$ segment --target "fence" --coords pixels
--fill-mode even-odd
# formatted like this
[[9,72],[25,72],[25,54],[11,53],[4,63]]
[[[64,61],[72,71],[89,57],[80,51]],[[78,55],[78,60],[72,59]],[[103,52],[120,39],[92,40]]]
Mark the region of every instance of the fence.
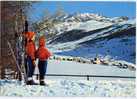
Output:
[[[77,75],[63,74],[47,74],[44,76],[58,76],[71,77],[86,77],[88,81],[90,79],[88,78],[95,77],[108,78],[128,78],[135,79],[137,77],[129,76],[112,76],[98,75]],[[38,77],[38,74],[34,74],[37,75]]]

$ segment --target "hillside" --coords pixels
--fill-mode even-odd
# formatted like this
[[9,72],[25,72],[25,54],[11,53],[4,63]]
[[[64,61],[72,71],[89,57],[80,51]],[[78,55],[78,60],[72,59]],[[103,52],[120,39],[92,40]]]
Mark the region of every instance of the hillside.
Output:
[[61,55],[77,57],[92,58],[97,57],[104,58],[109,56],[111,58],[109,59],[121,60],[133,63],[135,63],[135,37],[136,25],[135,19],[129,19],[126,17],[118,17],[110,18],[102,16],[100,16],[96,14],[84,13],[85,14],[67,15],[57,18],[55,19],[61,20],[57,23],[53,25],[55,26],[48,31],[52,31],[53,34],[54,32],[54,36],[48,39],[47,43],[47,47],[56,54]]

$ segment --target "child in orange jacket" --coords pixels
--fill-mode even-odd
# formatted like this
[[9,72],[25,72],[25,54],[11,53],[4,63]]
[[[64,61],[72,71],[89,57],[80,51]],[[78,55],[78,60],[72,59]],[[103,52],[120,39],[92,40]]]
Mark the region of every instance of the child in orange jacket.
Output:
[[45,85],[44,78],[47,68],[47,60],[51,55],[51,54],[47,48],[46,49],[45,44],[46,40],[44,36],[41,36],[39,40],[39,47],[37,51],[36,52],[37,58],[39,59],[38,64],[38,66],[40,74],[40,80],[39,78],[40,82],[40,85]]
[[25,50],[26,48],[27,59],[28,66],[28,70],[27,74],[28,78],[27,84],[30,85],[34,84],[33,78],[32,78],[34,71],[35,66],[35,62],[36,56],[35,58],[36,49],[34,41],[35,39],[35,33],[33,32],[28,32],[28,40],[26,46]]

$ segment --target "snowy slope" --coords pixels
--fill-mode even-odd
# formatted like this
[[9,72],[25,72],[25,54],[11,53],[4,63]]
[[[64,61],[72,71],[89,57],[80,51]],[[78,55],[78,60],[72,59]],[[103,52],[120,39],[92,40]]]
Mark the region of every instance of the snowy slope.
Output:
[[[54,18],[59,21],[57,24],[53,24],[56,26],[52,28],[49,29],[54,33],[57,33],[58,36],[60,33],[64,33],[63,32],[72,30],[77,29],[89,31],[99,29],[105,27],[111,26],[116,24],[123,23],[123,22],[126,23],[130,20],[126,19],[124,18],[126,17],[118,17],[110,18],[96,14],[90,13],[78,13],[80,14],[66,15],[68,14],[64,15],[63,15],[59,17]],[[132,20],[133,24],[135,24],[135,19]]]
[[84,30],[88,31],[95,30],[101,28],[107,27],[112,25],[112,22],[101,22],[94,20],[88,20],[90,21],[82,22],[74,22],[76,21],[72,22],[65,22],[55,25],[54,31],[58,32],[57,33],[57,35],[58,35],[66,31],[75,30],[73,29],[80,30]]
[[[74,42],[75,43],[71,42],[70,45],[72,46],[66,46],[69,45],[68,43],[64,44],[64,46],[63,45],[63,44],[59,46],[60,45],[59,44],[54,46],[58,46],[57,48],[66,47],[67,48],[69,48],[67,50],[63,51],[59,50],[56,53],[56,54],[68,56],[73,56],[73,57],[77,56],[80,57],[89,58],[96,57],[97,55],[102,59],[108,56],[109,56],[110,60],[112,58],[116,60],[124,60],[128,62],[135,63],[135,37],[122,37],[124,38],[120,38],[112,39],[108,41],[109,40],[104,40],[99,42],[93,43],[95,42],[91,43],[93,42],[91,41],[85,43],[89,43],[88,45],[84,45],[84,44],[80,46],[77,48],[75,48],[74,44],[76,43]],[[56,48],[56,51],[57,51],[57,50]]]
[[[50,50],[56,54],[62,55],[73,56],[88,58],[93,58],[97,56],[101,56],[99,57],[102,58],[108,56],[109,56],[114,59],[119,60],[123,60],[128,62],[135,63],[135,37],[136,23],[135,19],[126,20],[120,17],[110,18],[100,16],[95,14],[89,14],[87,13],[83,14],[79,14],[75,16],[72,16],[68,18],[64,19],[64,21],[54,26],[53,31],[56,31],[56,35],[47,42],[47,46]],[[80,21],[76,21],[77,18]]]
[[81,80],[77,80],[57,79],[58,80],[54,79],[56,80],[46,80],[46,84],[47,82],[48,86],[41,86],[37,85],[31,86],[24,85],[24,84],[18,81],[14,80],[0,80],[0,88],[1,88],[0,92],[0,96],[83,96],[106,97],[135,97],[135,81],[126,81],[116,80],[112,81],[102,80],[98,81],[94,80],[90,81]]

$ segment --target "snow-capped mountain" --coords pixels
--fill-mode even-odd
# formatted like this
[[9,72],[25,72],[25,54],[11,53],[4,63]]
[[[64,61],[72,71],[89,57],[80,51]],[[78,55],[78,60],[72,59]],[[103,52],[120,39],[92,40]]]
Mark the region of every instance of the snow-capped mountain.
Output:
[[83,29],[87,31],[88,30],[94,30],[96,29],[105,27],[110,26],[114,24],[116,24],[120,22],[124,22],[128,20],[128,18],[126,17],[118,17],[110,18],[96,14],[90,13],[84,13],[80,14],[75,14],[71,15],[65,14],[58,16],[52,18],[51,20],[55,20],[60,22],[54,26],[54,27],[50,29],[50,32],[58,34],[60,33],[64,33],[63,32],[75,29]]
[[54,52],[57,54],[65,55],[70,56],[75,56],[88,58],[92,58],[98,56],[102,58],[108,56],[109,56],[114,59],[123,60],[130,62],[135,63],[135,36],[136,24],[136,20],[134,19],[128,19],[128,17],[118,17],[110,18],[96,14],[89,13],[85,13],[83,14],[67,15],[63,15],[55,19],[62,20],[56,24],[55,24],[53,28],[50,28],[50,31],[55,34],[52,38],[49,39],[47,43],[49,48]]
[[123,17],[125,16],[119,17],[109,18],[109,17],[98,15],[100,14],[90,13],[77,13],[73,14],[60,14],[62,15],[51,17],[57,20],[59,20],[63,22],[75,22],[73,21],[78,22],[85,22],[91,20],[103,21],[118,22],[126,20],[128,20],[128,17]]

